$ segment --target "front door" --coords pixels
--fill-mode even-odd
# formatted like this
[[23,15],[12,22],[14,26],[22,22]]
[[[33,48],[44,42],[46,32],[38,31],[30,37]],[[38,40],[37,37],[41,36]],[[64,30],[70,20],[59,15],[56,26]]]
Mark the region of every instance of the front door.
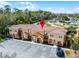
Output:
[[43,43],[46,44],[48,44],[48,36],[46,34],[43,39]]
[[37,43],[40,43],[40,38],[37,38]]

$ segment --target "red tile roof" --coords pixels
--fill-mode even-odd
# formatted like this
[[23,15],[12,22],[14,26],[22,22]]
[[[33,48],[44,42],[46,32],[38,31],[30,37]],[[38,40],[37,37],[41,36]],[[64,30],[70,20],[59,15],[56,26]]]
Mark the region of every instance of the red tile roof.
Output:
[[57,32],[61,32],[65,33],[66,31],[66,29],[62,28],[55,27],[51,27],[46,25],[45,24],[43,29],[39,26],[41,25],[29,24],[20,24],[18,25],[14,25],[10,27],[9,28],[9,29],[14,30],[16,30],[20,28],[24,30],[31,29],[32,33],[39,32],[43,32],[45,30],[47,32],[51,32],[52,31],[56,33]]

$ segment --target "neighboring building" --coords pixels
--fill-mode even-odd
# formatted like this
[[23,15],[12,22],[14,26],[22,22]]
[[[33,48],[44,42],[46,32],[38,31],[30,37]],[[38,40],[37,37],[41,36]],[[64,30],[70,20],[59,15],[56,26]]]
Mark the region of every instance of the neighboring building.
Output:
[[[31,24],[21,24],[17,25],[14,25],[10,27],[9,26],[10,34],[13,38],[19,38],[18,35],[18,30],[21,29],[22,31],[22,38],[27,40],[28,38],[28,33],[30,35],[33,42],[37,42],[42,43],[47,42],[49,44],[58,44],[56,43],[61,42],[62,46],[63,45],[65,36],[67,31],[63,28],[53,27],[45,25],[43,29],[41,29],[39,25]],[[48,35],[45,37],[43,36]],[[47,38],[46,39],[46,37],[47,37]]]

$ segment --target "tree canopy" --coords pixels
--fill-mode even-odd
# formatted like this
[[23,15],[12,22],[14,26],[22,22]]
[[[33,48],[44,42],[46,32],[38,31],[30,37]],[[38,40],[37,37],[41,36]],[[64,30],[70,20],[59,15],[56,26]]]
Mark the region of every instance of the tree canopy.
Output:
[[4,35],[3,36],[5,35],[5,31],[8,31],[6,30],[5,29],[12,25],[19,24],[32,24],[36,22],[37,22],[42,18],[45,20],[49,20],[55,17],[56,17],[56,15],[50,12],[46,11],[39,10],[37,11],[31,11],[27,9],[23,10],[21,10],[17,8],[10,9],[12,8],[8,5],[5,5],[4,8],[0,8],[0,35]]

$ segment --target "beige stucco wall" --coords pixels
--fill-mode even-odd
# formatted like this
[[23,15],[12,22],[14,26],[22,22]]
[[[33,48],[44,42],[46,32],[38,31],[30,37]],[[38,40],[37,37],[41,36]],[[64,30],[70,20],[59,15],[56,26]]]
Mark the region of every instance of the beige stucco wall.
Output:
[[[50,32],[49,35],[49,44],[57,44],[59,40],[58,41],[59,37],[58,39],[58,33],[54,33],[54,36],[51,40],[50,37]],[[65,34],[62,34],[62,38],[60,42],[61,42],[62,46],[63,45],[65,36]],[[51,41],[51,42],[50,43],[50,41]]]

